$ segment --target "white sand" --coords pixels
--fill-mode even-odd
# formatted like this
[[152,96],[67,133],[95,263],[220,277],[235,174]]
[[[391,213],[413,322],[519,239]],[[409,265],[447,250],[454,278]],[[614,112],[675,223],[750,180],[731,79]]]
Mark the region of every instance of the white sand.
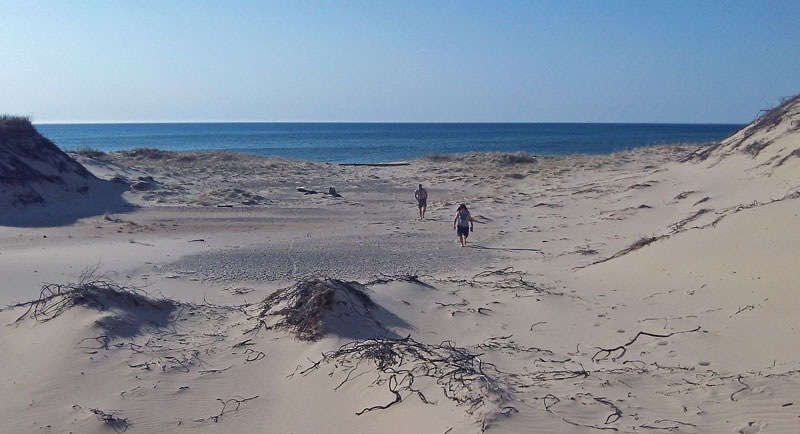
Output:
[[[686,162],[676,161],[694,149],[662,148],[609,156],[528,159],[485,155],[425,159],[394,167],[341,166],[231,155],[111,155],[104,161],[76,157],[102,179],[119,175],[143,188],[122,195],[138,209],[85,218],[62,226],[0,227],[0,303],[11,304],[36,299],[44,283],[74,283],[84,269],[96,267],[109,281],[175,300],[159,307],[94,294],[65,309],[46,310],[65,298],[55,297],[48,304],[12,306],[0,311],[2,362],[0,413],[2,432],[188,432],[355,433],[596,432],[795,432],[800,415],[800,348],[796,343],[800,303],[794,291],[798,280],[800,157],[800,103],[796,100],[783,111]],[[316,341],[303,341],[280,325],[288,304],[263,304],[267,295],[315,275],[363,282],[372,305],[330,283],[333,300]],[[477,223],[468,248],[460,249],[451,225],[455,206],[466,200]],[[420,182],[430,191],[428,220],[417,222],[412,191]],[[324,192],[333,186],[343,197],[298,192],[297,187]],[[42,316],[22,315],[37,305]]]

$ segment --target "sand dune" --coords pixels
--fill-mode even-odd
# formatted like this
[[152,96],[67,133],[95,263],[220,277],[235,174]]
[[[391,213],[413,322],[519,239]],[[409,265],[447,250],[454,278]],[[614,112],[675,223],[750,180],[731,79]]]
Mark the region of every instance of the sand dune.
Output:
[[[800,306],[793,291],[800,276],[795,265],[800,238],[792,229],[800,208],[797,173],[800,149],[800,99],[794,97],[719,144],[700,149],[672,146],[605,156],[542,157],[490,154],[428,157],[399,166],[344,166],[216,153],[178,154],[149,150],[73,157],[100,179],[122,183],[129,189],[120,198],[138,207],[87,217],[62,227],[0,227],[2,292],[0,347],[4,348],[1,409],[4,432],[400,432],[465,433],[492,432],[795,432],[800,412],[800,348],[793,342]],[[469,248],[459,249],[451,226],[456,204],[467,202],[476,221]],[[417,221],[412,190],[422,182],[430,192],[428,220]]]
[[[118,197],[124,189],[121,185],[97,179],[83,166],[72,159],[51,142],[39,134],[26,118],[0,117],[0,224],[28,226],[45,225],[62,225],[80,218],[110,210],[115,211],[128,208],[127,204]],[[98,208],[98,202],[103,204]]]

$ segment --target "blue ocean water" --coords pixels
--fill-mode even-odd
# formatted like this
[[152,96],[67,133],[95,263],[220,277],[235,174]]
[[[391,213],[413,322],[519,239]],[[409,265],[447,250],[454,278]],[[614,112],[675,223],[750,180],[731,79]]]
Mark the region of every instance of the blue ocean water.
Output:
[[679,143],[704,143],[722,140],[743,126],[730,124],[605,124],[577,123],[144,123],[140,124],[37,124],[36,129],[64,150],[91,148],[103,151],[127,150],[142,147],[174,151],[223,150],[249,154],[336,163],[368,163],[410,160],[431,154],[454,154],[470,152],[527,152],[534,155],[603,154],[639,147]]

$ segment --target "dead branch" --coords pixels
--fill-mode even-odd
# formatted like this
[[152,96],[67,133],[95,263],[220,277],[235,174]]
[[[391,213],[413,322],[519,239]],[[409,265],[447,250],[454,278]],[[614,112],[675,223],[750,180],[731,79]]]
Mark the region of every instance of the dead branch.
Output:
[[223,415],[234,412],[238,412],[239,409],[242,403],[255,399],[259,397],[259,394],[248,398],[238,396],[225,400],[218,398],[216,400],[222,404],[221,410],[218,414],[204,418],[198,419],[194,419],[194,421],[199,422],[203,422],[212,421],[215,423],[219,422],[219,421]]
[[417,275],[393,275],[381,274],[366,283],[365,282],[365,286],[371,286],[379,284],[384,284],[389,283],[395,281],[401,281],[414,283],[423,287],[430,289],[435,289],[435,287],[421,280],[423,276]]
[[400,394],[397,390],[397,382],[396,377],[397,376],[393,375],[389,377],[388,385],[389,391],[395,395],[395,399],[391,402],[385,405],[379,405],[367,408],[355,413],[355,414],[359,416],[367,412],[380,409],[386,409],[402,401],[402,398]]
[[[97,337],[89,337],[82,339],[76,343],[76,348],[82,349],[86,349],[97,350],[102,349],[109,350],[108,345],[110,340],[107,335],[102,335]],[[93,340],[95,341],[100,345],[96,347],[92,346],[83,346],[79,345],[88,340]]]
[[[552,408],[560,402],[561,400],[554,395],[548,393],[543,399],[543,402],[545,411],[558,417],[563,421],[573,426],[596,429],[601,430],[618,431],[617,427],[610,427],[579,423],[569,419],[556,413]],[[615,411],[606,418],[605,425],[616,422],[621,418],[622,414],[621,410],[607,399],[602,397],[598,398],[592,396],[593,400],[601,404],[609,406]],[[577,397],[586,396],[591,396],[591,394],[578,394]]]
[[[592,357],[592,361],[596,362],[607,359],[609,356],[613,362],[625,355],[628,346],[633,344],[641,336],[648,336],[658,338],[663,338],[670,337],[677,334],[687,333],[699,331],[702,328],[698,325],[695,329],[674,332],[666,334],[659,334],[640,331],[628,342],[619,346],[611,348],[600,348]],[[612,358],[611,356],[617,352],[621,353],[617,356]]]
[[225,368],[219,369],[211,369],[199,370],[198,373],[202,375],[206,374],[217,373],[221,373],[226,371],[232,368],[233,367],[232,365]]
[[547,323],[547,321],[540,321],[531,325],[530,330],[531,331],[538,325],[548,324]]
[[680,193],[674,197],[674,200],[682,200],[688,197],[690,194],[697,193],[696,191],[692,190],[688,191],[684,191]]
[[483,342],[475,346],[478,348],[484,350],[503,350],[514,354],[523,352],[528,353],[539,353],[551,356],[554,354],[552,351],[543,349],[536,347],[521,347],[512,340],[513,335],[507,335],[509,336],[490,337]]
[[365,286],[355,282],[348,282],[327,278],[311,278],[299,282],[291,287],[278,290],[266,298],[260,305],[259,315],[250,318],[258,323],[247,333],[256,332],[262,327],[267,329],[278,328],[292,330],[297,339],[314,341],[320,338],[327,332],[326,317],[337,308],[343,310],[343,315],[358,316],[372,321],[380,330],[384,328],[372,315],[371,310],[374,306]]
[[121,418],[117,416],[110,412],[108,413],[102,410],[98,409],[90,409],[90,411],[99,417],[104,423],[112,428],[115,432],[120,433],[125,432],[131,425],[130,421],[126,418]]
[[532,292],[539,294],[556,295],[564,295],[560,293],[544,286],[538,285],[524,279],[524,273],[516,270],[512,267],[506,267],[501,269],[484,271],[476,274],[470,279],[439,279],[451,283],[456,283],[462,286],[485,287],[491,288],[492,291],[502,290]]
[[633,243],[629,246],[617,252],[613,255],[609,257],[603,258],[585,265],[573,267],[573,270],[577,270],[609,261],[625,255],[632,252],[640,249],[662,239],[669,238],[669,235],[661,235],[655,236],[643,237]]
[[261,351],[254,350],[250,348],[248,348],[243,352],[246,356],[246,358],[245,362],[251,362],[260,360],[266,357],[266,354]]
[[433,302],[436,304],[442,307],[461,307],[466,306],[470,303],[465,299],[461,299],[463,300],[461,302],[453,303],[449,303]]
[[233,286],[231,287],[227,287],[223,289],[223,290],[228,292],[234,295],[243,295],[254,291],[256,289],[248,287],[243,287]]
[[740,374],[737,379],[737,380],[740,384],[744,386],[744,387],[734,392],[730,395],[730,400],[735,402],[736,401],[734,397],[736,395],[741,392],[742,392],[751,388],[748,384],[744,383],[743,378]]
[[[504,395],[503,388],[497,378],[498,372],[493,364],[482,361],[479,354],[472,353],[466,349],[457,347],[449,340],[437,345],[424,344],[409,337],[400,339],[378,338],[348,342],[335,351],[324,353],[321,359],[305,370],[301,371],[301,375],[306,375],[324,365],[332,364],[337,368],[346,372],[344,380],[340,382],[337,388],[351,379],[351,374],[358,369],[368,369],[360,362],[368,362],[379,372],[375,384],[388,383],[389,390],[397,397],[404,391],[416,394],[422,402],[429,403],[428,399],[418,389],[412,388],[416,377],[424,377],[434,380],[441,388],[446,398],[468,407],[467,412],[471,414],[485,403],[487,399],[501,399]],[[371,407],[360,412],[386,408],[399,402],[403,399],[399,398],[387,405]]]
[[16,324],[28,316],[38,322],[46,322],[58,316],[73,306],[80,305],[102,310],[115,303],[129,306],[144,307],[160,310],[171,310],[178,306],[176,302],[166,299],[154,299],[141,289],[130,287],[125,287],[103,277],[96,277],[93,270],[83,272],[77,283],[65,284],[46,284],[41,288],[39,297],[33,301],[19,304],[14,306],[22,307],[27,306],[27,310],[15,320]]
[[[654,421],[652,425],[650,424],[643,424],[638,427],[644,428],[660,430],[664,430],[672,432],[680,431],[680,425],[693,427],[697,428],[695,424],[675,420],[665,419],[659,419]],[[657,425],[667,423],[672,424],[667,426],[655,426]]]
[[674,233],[679,232],[683,230],[687,224],[697,219],[703,215],[709,212],[714,211],[710,208],[702,208],[685,218],[677,222],[672,225],[672,232]]

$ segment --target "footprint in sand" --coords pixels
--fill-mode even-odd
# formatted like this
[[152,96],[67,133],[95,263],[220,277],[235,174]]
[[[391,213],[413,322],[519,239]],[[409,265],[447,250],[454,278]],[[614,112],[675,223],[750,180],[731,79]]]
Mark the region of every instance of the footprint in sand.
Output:
[[759,420],[751,421],[745,424],[738,427],[734,430],[734,433],[741,434],[754,434],[762,432],[763,429],[766,428],[767,424],[766,422]]

